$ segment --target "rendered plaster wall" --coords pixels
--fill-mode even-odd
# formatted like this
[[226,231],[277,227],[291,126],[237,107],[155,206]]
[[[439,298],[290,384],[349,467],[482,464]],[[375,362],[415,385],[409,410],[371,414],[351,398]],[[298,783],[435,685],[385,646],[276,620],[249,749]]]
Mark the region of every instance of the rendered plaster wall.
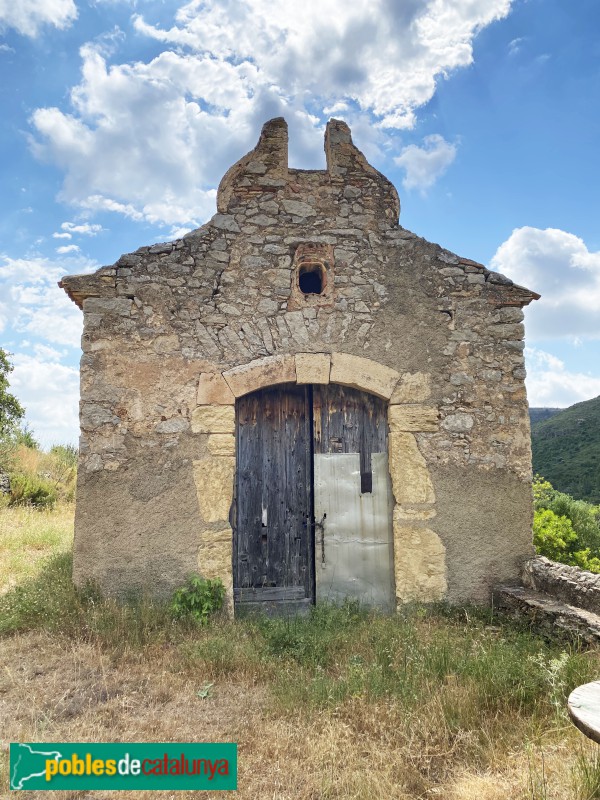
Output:
[[[231,586],[231,528],[229,522],[235,464],[235,397],[275,383],[343,383],[389,399],[389,461],[395,499],[394,522],[396,592],[400,602],[415,599],[486,600],[492,583],[518,577],[522,563],[532,555],[529,422],[524,384],[522,307],[536,296],[505,278],[422,239],[398,225],[399,203],[395,188],[355,149],[345,123],[330,121],[325,138],[328,170],[307,172],[288,168],[286,123],[279,118],[265,125],[257,147],[229,170],[218,189],[217,213],[205,226],[174,242],[144,247],[90,276],[65,277],[61,285],[84,310],[81,373],[81,448],[76,519],[75,580],[97,579],[106,591],[119,595],[137,586],[168,593],[192,571],[221,576]],[[299,267],[312,259],[321,262],[327,287],[321,295],[303,295],[298,288]]]

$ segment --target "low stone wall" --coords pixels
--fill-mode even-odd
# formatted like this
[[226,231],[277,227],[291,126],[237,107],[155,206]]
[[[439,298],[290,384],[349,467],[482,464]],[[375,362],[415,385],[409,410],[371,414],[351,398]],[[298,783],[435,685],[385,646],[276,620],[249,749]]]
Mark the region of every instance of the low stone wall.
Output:
[[596,574],[574,567],[552,561],[544,557],[537,557],[526,562],[523,572],[522,578],[524,586],[549,595],[570,605],[596,613],[600,615],[600,575]]

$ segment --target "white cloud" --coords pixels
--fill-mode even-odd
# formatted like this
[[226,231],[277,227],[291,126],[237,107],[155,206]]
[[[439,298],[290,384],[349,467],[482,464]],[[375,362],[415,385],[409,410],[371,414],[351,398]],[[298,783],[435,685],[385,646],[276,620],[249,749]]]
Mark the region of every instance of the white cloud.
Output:
[[7,299],[5,303],[0,305],[0,329],[12,328],[16,333],[25,333],[39,337],[46,342],[79,348],[82,328],[82,313],[57,284],[66,273],[93,271],[98,265],[80,257],[61,261],[52,261],[46,258],[14,259],[4,256],[0,260],[0,296]]
[[139,212],[130,204],[125,204],[97,195],[91,195],[79,201],[83,208],[92,211],[109,211],[119,213],[128,218],[138,222],[144,219],[143,213]]
[[600,395],[600,376],[594,376],[583,373],[571,372],[566,369],[564,362],[547,352],[534,348],[526,348],[525,353],[528,374],[526,380],[529,405],[535,407],[565,407]]
[[172,227],[169,233],[169,238],[172,240],[183,238],[186,234],[190,232],[192,229],[185,227]]
[[530,227],[523,227],[513,231],[511,235],[498,249],[490,263],[492,269],[500,271],[518,283],[536,291],[542,295],[541,299],[532,303],[526,310],[526,331],[528,340],[562,338],[600,339],[600,252],[590,252],[582,239],[570,233],[557,229],[549,228],[544,230]]
[[508,51],[510,56],[516,56],[522,49],[522,45],[527,40],[523,37],[518,37],[512,40],[511,40],[508,46]]
[[60,29],[64,29],[70,26],[77,17],[77,9],[73,0],[0,0],[0,29],[12,28],[24,35],[32,37],[37,36],[42,26],[47,25],[52,25]]
[[76,224],[72,222],[64,222],[60,225],[62,230],[68,232],[68,235],[74,234],[94,236],[103,231],[103,227],[99,224],[89,224],[91,223]]
[[403,184],[406,189],[418,189],[423,192],[430,188],[446,171],[456,156],[456,146],[448,142],[440,134],[432,134],[424,138],[424,146],[422,147],[412,144],[404,148],[399,156],[394,159],[395,163],[406,171],[406,176],[403,180]]
[[25,408],[27,422],[33,430],[35,438],[45,447],[59,443],[75,443],[78,431],[79,369],[60,363],[57,359],[46,352],[39,352],[34,356],[22,353],[16,353],[13,358],[14,370],[11,374],[11,388]]
[[61,255],[66,255],[66,254],[79,252],[80,250],[79,246],[74,244],[69,244],[71,245],[66,245],[56,248],[56,252]]
[[406,128],[414,124],[416,110],[435,93],[436,80],[472,62],[472,42],[479,29],[510,12],[511,0],[413,0],[403,3],[392,0],[309,0],[299,5],[280,0],[194,0],[178,10],[173,25],[166,30],[151,25],[141,16],[134,17],[137,32],[160,42],[167,48],[151,61],[108,66],[99,46],[82,47],[82,80],[71,92],[71,109],[39,108],[31,118],[38,138],[33,142],[34,151],[66,171],[62,199],[84,208],[112,210],[134,219],[192,228],[214,211],[214,188],[227,168],[255,143],[257,131],[266,119],[284,114],[291,127],[291,164],[310,167],[322,148],[321,129],[325,111],[370,121],[361,127],[367,146],[354,130],[359,145],[375,151],[382,128]]
[[0,302],[0,328],[3,332],[3,339],[13,352],[14,370],[10,377],[11,388],[26,410],[26,420],[44,447],[55,443],[76,441],[78,425],[79,371],[75,364],[78,359],[82,329],[83,314],[56,283],[67,273],[81,273],[93,271],[98,265],[80,256],[54,260],[38,257],[15,259],[0,255],[0,296],[6,302]]
[[71,234],[70,233],[62,232],[54,232],[52,235],[53,238],[58,239],[64,239],[68,240],[72,238]]

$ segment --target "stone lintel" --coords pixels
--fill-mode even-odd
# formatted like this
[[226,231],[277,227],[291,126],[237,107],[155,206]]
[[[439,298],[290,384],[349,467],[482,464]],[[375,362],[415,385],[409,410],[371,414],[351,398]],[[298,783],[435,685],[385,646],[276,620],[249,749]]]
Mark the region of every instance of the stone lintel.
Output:
[[333,353],[330,377],[330,382],[350,386],[374,394],[386,400],[390,399],[401,375],[397,371],[369,359],[344,353]]
[[233,394],[237,398],[257,390],[270,386],[285,383],[296,383],[296,370],[295,359],[293,355],[280,355],[257,359],[241,366],[235,367],[224,372],[223,375]]
[[300,353],[295,355],[296,380],[298,384],[328,384],[330,379],[331,355],[324,353]]

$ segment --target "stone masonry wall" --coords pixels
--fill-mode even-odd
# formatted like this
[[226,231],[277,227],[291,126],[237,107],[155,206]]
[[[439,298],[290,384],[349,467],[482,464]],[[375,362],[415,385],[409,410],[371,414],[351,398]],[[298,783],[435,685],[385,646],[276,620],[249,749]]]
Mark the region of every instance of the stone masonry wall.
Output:
[[[400,601],[415,599],[484,600],[493,584],[516,576],[531,553],[531,517],[529,420],[524,385],[522,306],[537,296],[497,274],[426,241],[398,225],[399,203],[395,188],[355,148],[345,123],[330,121],[325,140],[327,171],[289,170],[286,123],[279,118],[265,125],[257,147],[229,170],[218,188],[217,213],[205,226],[174,242],[143,247],[90,276],[65,277],[61,285],[84,310],[81,373],[81,438],[75,549],[75,579],[96,578],[110,593],[150,584],[158,593],[172,590],[192,569],[231,580],[231,529],[229,523],[235,465],[235,397],[273,383],[339,382],[365,389],[389,400],[389,456],[396,506],[394,513],[396,592]],[[311,261],[320,262],[325,288],[321,295],[302,295],[298,270]]]

